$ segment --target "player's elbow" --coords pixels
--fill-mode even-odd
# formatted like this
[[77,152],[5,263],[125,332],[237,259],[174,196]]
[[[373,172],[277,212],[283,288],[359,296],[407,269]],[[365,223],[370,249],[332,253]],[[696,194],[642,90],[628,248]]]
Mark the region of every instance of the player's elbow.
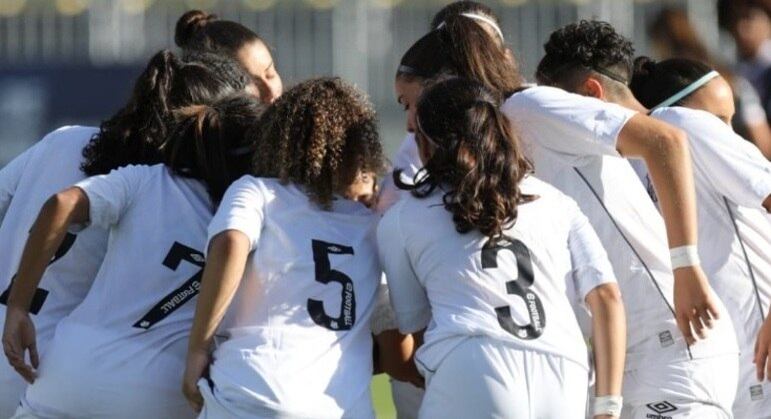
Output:
[[646,158],[652,158],[658,160],[663,160],[683,158],[688,158],[688,138],[686,133],[680,129],[670,125],[666,125],[662,124],[662,128],[657,137],[657,141],[652,142],[647,150],[647,154]]
[[619,287],[616,283],[606,283],[595,288],[587,295],[586,302],[593,314],[600,312],[608,312],[623,309],[623,301]]

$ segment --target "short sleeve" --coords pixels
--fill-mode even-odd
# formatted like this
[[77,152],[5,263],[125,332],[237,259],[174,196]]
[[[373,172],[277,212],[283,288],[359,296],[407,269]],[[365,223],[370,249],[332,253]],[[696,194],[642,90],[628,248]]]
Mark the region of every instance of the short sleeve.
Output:
[[113,225],[117,224],[138,193],[145,181],[147,181],[153,171],[153,167],[149,166],[130,165],[112,171],[106,175],[92,176],[74,185],[84,191],[89,200],[89,223],[107,229]]
[[514,125],[515,129],[540,146],[560,154],[577,157],[592,155],[606,155],[619,156],[616,146],[619,135],[625,124],[634,116],[636,112],[618,105],[593,98],[570,93],[560,89],[543,86],[535,86],[514,94],[504,104],[501,109]]
[[670,108],[654,113],[654,116],[684,129],[688,135],[691,152],[695,165],[700,166],[700,170],[717,192],[738,205],[753,208],[762,208],[761,204],[771,193],[771,164],[756,147],[735,133],[731,127],[712,114],[702,111],[678,108]]
[[390,296],[400,331],[405,334],[413,333],[423,329],[428,325],[431,315],[430,307],[425,290],[414,273],[400,229],[399,215],[403,200],[389,210],[379,224],[377,234],[380,260],[386,275]]
[[[401,170],[401,181],[408,184],[413,183],[415,176],[422,167],[422,163],[420,159],[416,141],[413,133],[408,133],[396,153],[393,160],[393,170]],[[389,173],[383,180],[380,187],[380,193],[375,211],[382,214],[399,200],[404,193],[408,193],[398,188],[395,183],[393,177],[393,173]]]
[[0,170],[0,223],[1,223],[14,196],[21,178],[35,148],[33,146],[14,159]]
[[227,190],[208,228],[208,237],[206,249],[208,249],[210,243],[214,236],[226,230],[236,230],[245,234],[250,242],[250,251],[255,249],[259,240],[264,220],[265,195],[256,178],[247,175],[234,182]]
[[616,282],[614,273],[606,252],[598,236],[586,217],[574,202],[570,202],[573,208],[568,243],[572,264],[572,274],[581,302],[585,301],[587,295],[595,288],[603,284]]

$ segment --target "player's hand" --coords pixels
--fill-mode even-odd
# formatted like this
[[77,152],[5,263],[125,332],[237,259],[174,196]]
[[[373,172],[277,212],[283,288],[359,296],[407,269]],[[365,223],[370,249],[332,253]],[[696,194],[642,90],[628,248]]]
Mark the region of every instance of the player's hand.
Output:
[[[10,365],[29,383],[33,383],[36,377],[36,370],[39,365],[39,358],[36,343],[36,334],[34,325],[27,311],[12,307],[7,307],[5,326],[3,332],[2,340],[4,353]],[[29,351],[29,357],[31,365],[27,364],[25,357],[26,351]]]
[[769,316],[764,323],[759,332],[755,346],[755,354],[754,361],[756,368],[757,377],[759,381],[763,381],[765,379],[771,380],[771,359],[768,358],[771,353],[771,316]]
[[208,351],[202,350],[189,350],[187,357],[186,368],[183,376],[182,391],[185,397],[188,401],[195,412],[200,412],[203,406],[203,398],[198,387],[198,382],[205,374],[208,368],[211,359]]
[[678,327],[685,337],[686,342],[690,345],[696,342],[697,338],[702,339],[706,338],[707,329],[712,328],[714,321],[719,318],[719,313],[715,298],[707,279],[699,265],[679,268],[674,271],[674,309]]

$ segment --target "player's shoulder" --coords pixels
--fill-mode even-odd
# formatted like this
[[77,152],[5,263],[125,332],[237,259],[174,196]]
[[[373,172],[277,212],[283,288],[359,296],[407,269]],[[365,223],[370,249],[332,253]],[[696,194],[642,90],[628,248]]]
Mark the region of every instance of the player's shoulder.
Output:
[[651,112],[651,116],[655,118],[669,123],[685,129],[703,129],[718,124],[722,126],[726,124],[712,113],[703,110],[690,108],[681,106],[674,106],[670,107],[662,107]]
[[536,214],[540,217],[553,217],[556,219],[562,219],[571,218],[568,216],[578,210],[578,204],[571,198],[550,184],[532,175],[528,175],[519,185],[521,193],[533,196],[535,199],[520,206],[520,213],[523,214],[531,213]]
[[99,132],[99,128],[90,126],[72,125],[60,127],[46,134],[41,141],[46,142],[55,142],[58,144],[65,144],[73,142],[89,142],[93,136]]

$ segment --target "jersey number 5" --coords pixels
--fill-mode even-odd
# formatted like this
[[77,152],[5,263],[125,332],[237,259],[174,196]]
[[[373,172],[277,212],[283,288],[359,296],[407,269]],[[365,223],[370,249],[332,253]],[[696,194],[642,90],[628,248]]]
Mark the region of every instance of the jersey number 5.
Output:
[[334,281],[342,285],[341,296],[341,305],[339,317],[331,317],[325,313],[323,301],[312,299],[307,299],[307,309],[312,319],[315,323],[328,329],[338,331],[351,329],[355,322],[355,303],[354,284],[350,277],[339,271],[330,268],[329,254],[348,254],[353,255],[354,251],[352,247],[316,240],[312,240],[312,248],[315,267],[315,280],[326,285]]
[[196,296],[200,290],[202,273],[205,262],[204,256],[201,252],[175,241],[164,260],[163,265],[175,272],[184,260],[200,268],[195,274],[186,281],[179,287],[166,296],[160,301],[146,314],[133,325],[133,327],[147,330],[171,314]]
[[[77,236],[67,232],[60,246],[56,251],[54,256],[48,264],[49,266],[64,256],[70,250],[74,243]],[[50,291],[38,287],[35,292],[29,308],[29,312],[35,315],[39,313]],[[0,304],[7,305],[8,299],[10,294],[10,290],[15,280],[16,276],[15,274],[8,287],[0,296]]]
[[499,252],[503,250],[509,251],[516,257],[518,278],[506,282],[506,289],[508,294],[517,295],[525,301],[530,322],[525,325],[519,325],[512,318],[510,305],[495,308],[499,325],[510,334],[520,339],[529,340],[536,339],[542,335],[546,320],[543,305],[538,295],[530,289],[534,282],[534,275],[530,251],[522,241],[511,239],[506,244],[482,249],[482,269],[494,269],[498,267],[497,257]]

